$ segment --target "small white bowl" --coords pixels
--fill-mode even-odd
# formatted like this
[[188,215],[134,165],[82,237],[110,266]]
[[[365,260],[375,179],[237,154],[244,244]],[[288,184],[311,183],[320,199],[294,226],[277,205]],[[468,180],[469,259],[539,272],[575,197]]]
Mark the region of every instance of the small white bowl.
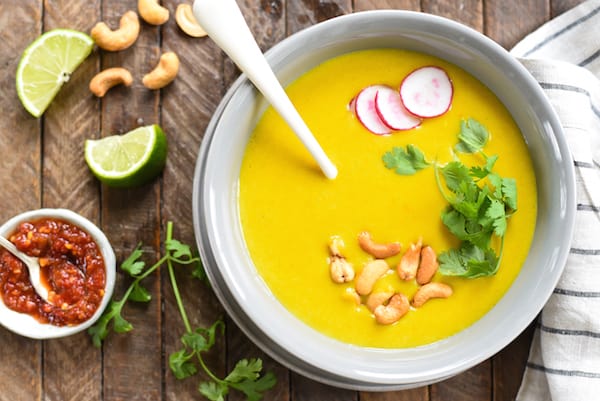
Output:
[[116,268],[115,254],[107,238],[99,228],[87,219],[70,210],[45,208],[25,212],[15,216],[0,226],[0,235],[7,237],[16,231],[20,224],[27,221],[33,221],[43,218],[54,218],[68,222],[80,228],[92,236],[99,248],[103,257],[106,271],[104,294],[103,298],[97,310],[91,318],[77,325],[57,326],[50,324],[41,323],[30,315],[14,311],[6,307],[0,295],[0,324],[9,330],[17,334],[34,339],[45,339],[63,337],[83,331],[92,325],[101,315],[111,298],[115,284]]

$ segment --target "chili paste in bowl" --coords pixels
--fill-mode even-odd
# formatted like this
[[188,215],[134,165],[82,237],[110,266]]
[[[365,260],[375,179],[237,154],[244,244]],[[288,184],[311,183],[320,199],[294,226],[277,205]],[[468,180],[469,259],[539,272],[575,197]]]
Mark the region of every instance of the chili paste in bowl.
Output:
[[101,314],[112,294],[115,278],[115,258],[114,253],[106,237],[93,223],[72,211],[64,209],[39,209],[16,216],[0,227],[0,235],[7,237],[21,252],[39,259],[41,283],[48,289],[48,301],[43,300],[35,291],[29,279],[29,272],[25,265],[7,250],[0,247],[0,324],[19,334],[34,338],[62,337],[83,330],[91,325]]

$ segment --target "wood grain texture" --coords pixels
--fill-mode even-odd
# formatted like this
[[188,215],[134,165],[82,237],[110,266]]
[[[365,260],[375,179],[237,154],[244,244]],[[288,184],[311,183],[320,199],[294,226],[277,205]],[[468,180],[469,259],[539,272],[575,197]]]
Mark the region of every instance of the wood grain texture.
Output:
[[565,12],[582,3],[585,0],[550,0],[551,18],[554,18]]
[[[152,301],[145,305],[129,305],[124,308],[124,315],[134,326],[134,332],[127,335],[111,334],[110,341],[105,342],[103,371],[104,381],[104,400],[137,400],[160,399],[162,392],[162,370],[156,368],[162,365],[161,304],[160,277],[157,273],[144,281],[152,296]],[[140,35],[132,47],[119,52],[101,52],[102,69],[115,66],[125,67],[133,74],[134,82],[131,87],[118,86],[111,89],[102,100],[102,136],[125,133],[139,126],[158,122],[159,92],[145,89],[141,82],[142,75],[153,69],[160,55],[159,42],[159,29],[141,21]],[[101,213],[102,228],[112,243],[119,263],[141,242],[145,253],[144,258],[148,263],[153,263],[158,257],[160,213],[160,179],[143,186],[130,189],[118,189],[102,186]],[[117,27],[120,17],[128,10],[137,10],[137,1],[103,0],[102,5],[102,19],[111,27]],[[120,299],[129,280],[119,272],[114,295]]]
[[520,386],[525,368],[534,331],[534,323],[529,328],[518,337],[514,341],[493,357],[492,361],[493,371],[493,385],[492,389],[493,397],[493,401],[510,401],[514,400]]
[[483,0],[468,0],[454,1],[450,0],[446,1],[424,0],[422,2],[422,8],[424,12],[446,17],[471,27],[479,31],[483,31]]
[[[210,119],[223,94],[223,55],[209,38],[192,38],[181,32],[172,17],[161,29],[162,37],[161,51],[175,51],[180,59],[180,68],[177,78],[169,85],[161,90],[161,124],[168,138],[169,148],[167,163],[163,176],[163,233],[167,221],[174,221],[174,237],[195,247],[192,219],[192,181],[195,164],[202,137]],[[200,398],[198,391],[199,377],[177,380],[172,374],[168,365],[168,355],[181,348],[180,338],[186,331],[179,314],[166,269],[163,272],[163,302],[164,356],[163,365],[165,389],[164,396],[166,400],[196,400]],[[225,313],[208,285],[190,277],[190,270],[179,266],[176,270],[177,281],[192,327],[208,327]],[[225,340],[221,339],[206,358],[207,364],[219,375],[224,376],[226,363]],[[173,16],[179,1],[162,1]],[[203,374],[200,379],[207,380]]]
[[[100,118],[98,104],[87,88],[87,84],[98,68],[99,62],[97,51],[87,59],[75,72],[44,115],[44,153],[42,190],[44,207],[62,207],[77,211],[95,223],[99,223],[99,189],[95,180],[88,170],[82,157],[85,140],[98,137],[100,128]],[[44,400],[75,401],[83,399],[100,399],[102,392],[102,351],[91,346],[90,337],[85,332],[77,335],[58,340],[45,342],[43,358],[44,380]],[[57,0],[44,2],[44,24],[45,30],[62,27],[66,27],[86,32],[90,30],[92,22],[99,18],[101,2],[97,1],[75,4],[67,0]],[[75,375],[64,375],[65,371],[82,373]]]
[[416,11],[421,11],[421,0],[354,0],[354,8],[353,8],[355,12],[372,10],[385,9],[394,9]]
[[[19,102],[15,87],[15,73],[22,51],[42,32],[42,1],[26,0],[14,0],[0,2],[0,86],[2,90],[0,97],[0,108],[2,112],[0,119],[0,166],[6,177],[13,177],[9,180],[3,180],[0,195],[0,219],[4,221],[20,212],[37,208],[41,205],[41,121],[32,118]],[[25,400],[39,401],[42,396],[42,342],[23,338],[0,327],[0,401]]]
[[[550,8],[548,0],[526,0],[515,2],[508,2],[501,0],[486,0],[484,20],[485,28],[484,33],[504,47],[509,49],[513,46],[528,33],[534,30],[550,18]],[[526,18],[518,17],[519,16],[526,16]]]
[[418,388],[400,391],[380,392],[364,392],[360,393],[360,401],[429,401],[429,389],[426,385]]
[[287,34],[289,35],[307,27],[334,17],[346,14],[352,12],[352,2],[349,0],[295,0],[288,2],[286,15],[287,25]]
[[472,368],[462,373],[451,378],[431,386],[431,401],[488,401],[492,399],[492,395],[491,386],[492,382],[491,363],[489,359]]

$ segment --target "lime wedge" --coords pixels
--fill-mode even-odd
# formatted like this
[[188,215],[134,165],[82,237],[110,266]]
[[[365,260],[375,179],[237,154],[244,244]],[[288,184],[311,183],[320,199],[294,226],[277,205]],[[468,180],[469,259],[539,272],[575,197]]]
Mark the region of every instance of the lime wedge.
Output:
[[94,42],[91,37],[84,33],[68,29],[56,29],[44,33],[28,46],[23,53],[16,72],[16,87],[18,95],[25,109],[35,117],[41,116],[64,83],[68,81],[72,72],[76,69],[91,52],[93,48]]
[[86,140],[85,145],[85,159],[91,171],[99,180],[107,185],[117,187],[131,187],[141,185],[156,177],[163,169],[166,161],[167,149],[167,142],[165,134],[158,125],[151,125],[135,129],[125,134],[109,136],[98,140]]

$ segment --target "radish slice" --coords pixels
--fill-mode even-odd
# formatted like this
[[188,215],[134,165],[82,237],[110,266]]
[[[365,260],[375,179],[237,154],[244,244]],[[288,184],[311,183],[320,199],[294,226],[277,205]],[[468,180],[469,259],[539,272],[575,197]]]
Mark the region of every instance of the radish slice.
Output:
[[411,129],[420,125],[421,120],[408,112],[402,102],[399,92],[389,87],[383,87],[378,90],[375,97],[375,106],[377,114],[384,124],[394,130],[406,130]]
[[441,68],[433,66],[427,66],[415,70],[406,77],[401,84],[400,89],[400,93],[401,99],[406,109],[411,113],[419,117],[428,118],[440,116],[449,110],[452,101],[453,93],[453,88],[452,83],[446,72]]
[[382,85],[373,85],[365,88],[359,92],[354,101],[355,114],[364,127],[372,133],[378,135],[385,135],[391,133],[391,128],[384,124],[378,115],[375,106],[375,97],[378,90],[389,88]]

